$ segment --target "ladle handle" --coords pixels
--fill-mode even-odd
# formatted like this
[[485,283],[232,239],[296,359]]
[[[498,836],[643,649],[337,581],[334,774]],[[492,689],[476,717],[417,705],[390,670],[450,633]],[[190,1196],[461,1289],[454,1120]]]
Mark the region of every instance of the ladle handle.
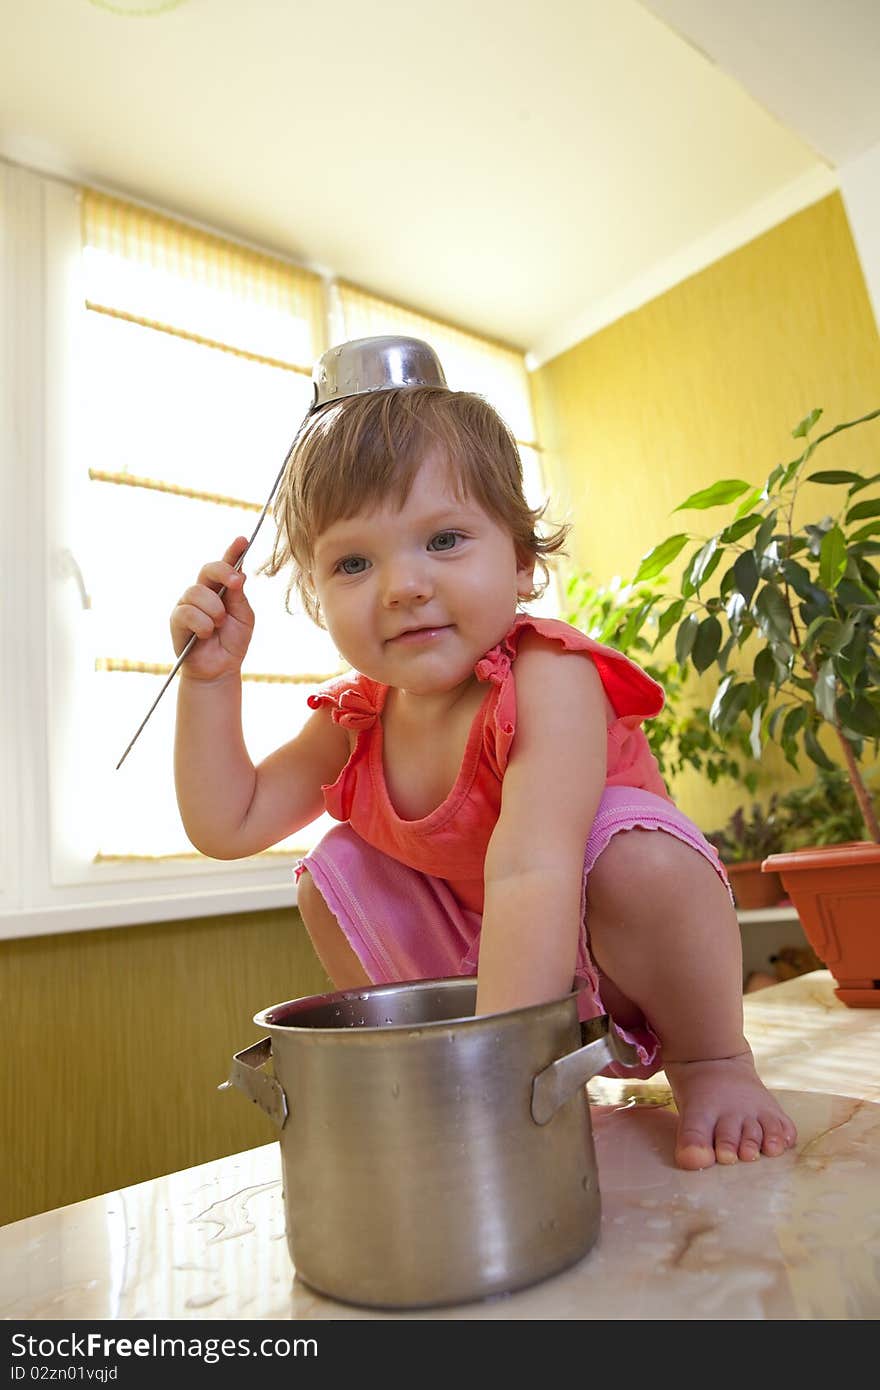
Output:
[[[164,683],[125,750],[116,766],[116,771],[120,768],[140,735],[165,692],[197,640],[197,635],[193,633],[180,653]],[[244,560],[254,542],[261,527],[288,463],[300,432],[299,430],[288,451],[248,542],[243,552],[233,567],[236,571],[240,570]],[[224,585],[218,590],[218,596],[222,598],[228,588]]]
[[[160,690],[117,764],[115,771],[119,769],[136,741],[168,687],[198,639],[196,633],[192,633],[176,660]],[[255,532],[233,569],[239,570],[255,536]],[[227,586],[223,585],[217,592],[220,598],[227,592]]]

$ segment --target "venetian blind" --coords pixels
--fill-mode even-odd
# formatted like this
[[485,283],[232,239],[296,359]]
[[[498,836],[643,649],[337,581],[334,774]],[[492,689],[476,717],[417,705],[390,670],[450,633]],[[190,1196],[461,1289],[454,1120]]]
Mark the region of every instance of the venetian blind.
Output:
[[[81,444],[89,481],[85,522],[88,539],[79,558],[91,601],[92,647],[88,687],[81,692],[96,763],[112,769],[172,666],[168,621],[170,609],[206,559],[219,556],[237,534],[249,535],[311,396],[310,377],[314,360],[326,347],[323,281],[319,276],[160,214],[89,190],[82,194],[82,265],[85,309],[81,348]],[[310,689],[341,667],[329,638],[303,615],[289,616],[284,609],[284,582],[255,573],[270,544],[273,526],[270,515],[245,566],[257,628],[244,668],[244,729],[255,760],[294,735],[309,712],[305,702]],[[88,809],[97,860],[192,855],[177,814],[171,775],[174,689],[168,691],[119,773],[99,779],[100,796]],[[315,835],[299,833],[297,845],[309,844]]]

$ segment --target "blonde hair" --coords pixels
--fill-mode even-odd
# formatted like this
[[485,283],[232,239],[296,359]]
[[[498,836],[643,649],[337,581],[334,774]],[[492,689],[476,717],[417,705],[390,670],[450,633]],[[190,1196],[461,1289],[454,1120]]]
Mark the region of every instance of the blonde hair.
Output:
[[305,423],[294,447],[273,507],[277,528],[272,554],[261,570],[272,576],[292,562],[293,569],[286,600],[297,590],[305,610],[316,623],[323,625],[318,600],[310,577],[316,540],[330,525],[391,498],[401,507],[405,504],[418,469],[428,450],[441,449],[451,467],[460,496],[472,498],[512,535],[519,563],[534,562],[542,578],[525,600],[540,596],[549,578],[545,557],[562,551],[569,527],[565,524],[542,536],[536,528],[546,508],[530,509],[523,493],[522,463],[513,435],[495,410],[480,396],[436,387],[407,387],[350,397],[324,407]]

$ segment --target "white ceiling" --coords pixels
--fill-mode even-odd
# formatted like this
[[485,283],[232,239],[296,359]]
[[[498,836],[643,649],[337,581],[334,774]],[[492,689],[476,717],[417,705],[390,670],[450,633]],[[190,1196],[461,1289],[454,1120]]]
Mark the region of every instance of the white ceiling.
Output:
[[0,0],[0,153],[26,164],[127,194],[531,350],[542,360],[837,186],[834,166],[880,139],[880,103],[876,96],[880,33],[878,0],[651,0],[444,0],[322,0],[185,0],[151,18],[113,13],[112,6],[148,5],[152,0]]

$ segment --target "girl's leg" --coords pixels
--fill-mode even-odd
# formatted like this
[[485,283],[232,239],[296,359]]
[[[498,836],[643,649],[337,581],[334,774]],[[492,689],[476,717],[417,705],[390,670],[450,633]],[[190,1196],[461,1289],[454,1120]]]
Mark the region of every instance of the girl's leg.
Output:
[[304,921],[313,946],[324,969],[337,990],[358,988],[371,983],[361,963],[349,944],[336,918],[330,910],[308,871],[304,871],[299,878],[297,890],[297,906]]
[[687,1170],[782,1153],[796,1141],[795,1127],[757,1077],[751,1053],[743,1033],[741,940],[737,918],[724,885],[715,870],[695,849],[661,830],[630,829],[616,834],[594,864],[587,883],[587,922],[590,952],[602,978],[601,989],[604,1006],[623,1027],[645,1017],[657,1034],[663,1047],[663,1062],[679,1114],[675,1161]]
[[347,824],[332,828],[298,868],[298,903],[319,959],[337,988],[359,988],[369,983],[377,984],[475,973],[480,918],[459,906],[447,884],[399,862],[362,840]]

